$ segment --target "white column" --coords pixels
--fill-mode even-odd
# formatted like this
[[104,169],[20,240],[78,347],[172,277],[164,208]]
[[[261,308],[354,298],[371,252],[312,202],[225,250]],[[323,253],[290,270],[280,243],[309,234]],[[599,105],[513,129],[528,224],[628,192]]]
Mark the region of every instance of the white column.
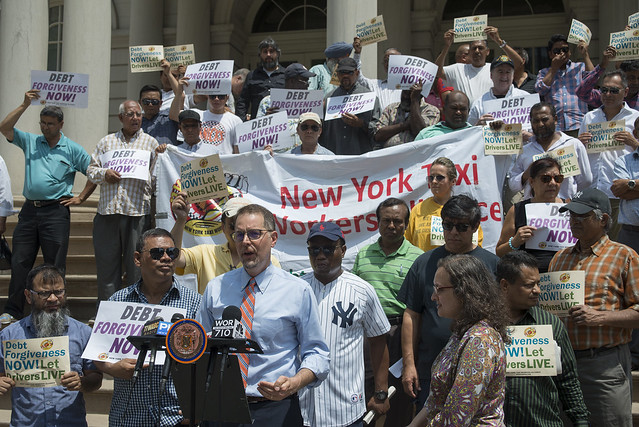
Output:
[[[2,97],[0,104],[0,120],[15,108],[24,100],[24,94],[30,87],[30,70],[46,70],[47,64],[48,18],[48,0],[30,0],[27,5],[22,1],[3,1],[0,13],[0,73],[3,77],[0,81],[0,93]],[[6,142],[3,136],[0,136],[0,154],[7,165],[12,183],[12,193],[21,195],[24,179],[24,156],[22,150]],[[40,108],[33,106],[26,110],[18,122],[17,127],[25,131],[40,133],[40,129],[38,124]]]
[[188,44],[193,43],[195,48],[196,62],[202,62],[214,59],[224,59],[222,58],[210,58],[210,22],[211,4],[210,0],[178,0],[177,5],[177,23],[176,44]]
[[386,49],[393,48],[398,49],[403,55],[411,55],[411,1],[380,0],[379,4],[380,14],[383,15],[385,28],[390,38],[377,44],[379,61],[377,65],[378,75],[381,79],[386,78],[382,60]]
[[[355,28],[357,24],[377,16],[377,0],[327,0],[327,46],[340,41],[351,43],[355,35]],[[377,78],[377,51],[376,44],[372,44],[364,47],[362,51],[361,62],[361,69],[366,77],[371,78]]]
[[[163,45],[163,26],[164,12],[163,1],[153,0],[131,0],[129,31],[129,46],[148,45]],[[146,84],[151,84],[160,85],[160,72],[131,73],[129,66],[127,88],[127,99],[139,100],[139,90]]]
[[[66,72],[89,74],[89,97],[88,108],[64,108],[65,119],[64,134],[81,145],[91,154],[100,138],[107,134],[108,128],[109,105],[111,33],[111,6],[109,0],[65,0],[64,7],[63,45],[62,52],[62,69]],[[83,188],[85,183],[85,179],[77,179],[76,184],[76,190]]]

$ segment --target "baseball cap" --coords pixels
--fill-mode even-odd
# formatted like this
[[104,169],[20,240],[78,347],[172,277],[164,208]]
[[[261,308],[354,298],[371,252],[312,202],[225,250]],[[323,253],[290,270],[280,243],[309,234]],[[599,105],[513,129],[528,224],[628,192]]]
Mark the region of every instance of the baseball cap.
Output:
[[324,52],[325,58],[338,58],[350,55],[353,48],[352,44],[341,41],[342,42],[337,42],[328,47]]
[[316,74],[310,71],[300,63],[293,63],[286,68],[284,72],[286,79],[297,77],[305,77],[307,78],[316,76]]
[[608,196],[600,190],[592,188],[588,188],[575,194],[569,203],[563,206],[559,210],[559,212],[565,212],[566,210],[578,214],[585,214],[595,209],[599,209],[604,213],[611,214],[611,205]]
[[244,198],[240,197],[235,197],[228,200],[224,205],[222,209],[222,214],[227,217],[231,217],[235,216],[242,207],[250,205],[252,202]]
[[341,238],[341,239],[345,240],[344,235],[340,227],[334,223],[330,222],[319,222],[312,226],[307,239],[307,242],[314,237],[319,236],[325,237],[332,241],[336,241]]
[[201,122],[201,118],[199,114],[195,111],[191,110],[184,110],[179,114],[178,118],[180,123],[185,120],[190,119],[197,120],[195,121]]
[[356,71],[357,69],[357,63],[354,59],[349,57],[350,58],[345,58],[341,59],[338,63],[337,70],[338,73],[344,71]]
[[510,58],[506,55],[502,55],[496,58],[495,58],[491,64],[490,70],[492,71],[493,70],[497,67],[503,64],[507,64],[511,66],[514,70],[514,64]]
[[301,124],[306,121],[310,120],[316,123],[321,126],[322,124],[320,117],[315,113],[311,112],[307,112],[302,114],[299,116],[299,122],[297,123]]

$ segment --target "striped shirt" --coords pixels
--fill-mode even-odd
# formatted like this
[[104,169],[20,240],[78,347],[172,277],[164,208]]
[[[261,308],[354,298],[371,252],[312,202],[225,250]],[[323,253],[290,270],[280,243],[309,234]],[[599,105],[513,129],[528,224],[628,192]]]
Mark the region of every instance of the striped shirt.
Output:
[[[102,215],[119,214],[129,216],[142,216],[150,213],[150,204],[152,188],[152,173],[157,157],[155,150],[158,146],[158,141],[140,129],[127,143],[121,130],[115,133],[107,135],[99,141],[92,155],[91,162],[87,170],[87,176],[93,182],[101,185],[99,202],[97,212]],[[105,176],[107,169],[102,167],[102,155],[110,151],[123,149],[151,151],[148,180],[144,181],[137,179],[123,178],[117,183],[106,183]]]
[[393,253],[386,255],[380,246],[378,241],[363,248],[358,252],[351,272],[360,277],[372,285],[375,290],[386,315],[390,317],[402,315],[405,308],[405,304],[397,300],[397,294],[403,283],[405,277],[416,258],[424,252],[404,238],[402,245]]
[[510,427],[534,427],[538,426],[551,427],[563,427],[564,423],[560,417],[561,407],[571,420],[573,426],[589,426],[588,417],[589,413],[585,404],[578,379],[575,356],[565,327],[558,317],[538,307],[532,307],[516,325],[552,325],[553,333],[553,338],[561,349],[561,356],[562,374],[555,376],[516,377],[507,377],[504,409],[506,425]]
[[325,285],[312,274],[301,277],[309,283],[317,299],[320,321],[330,352],[330,370],[327,379],[315,388],[305,388],[300,394],[300,403],[305,426],[347,426],[358,420],[364,413],[366,409],[364,390],[364,337],[375,337],[387,333],[391,328],[372,286],[352,273],[344,271],[337,279]]
[[[162,376],[162,367],[156,366],[150,376],[148,369],[143,369],[135,386],[131,393],[131,380],[114,378],[114,388],[109,416],[109,427],[128,427],[151,426],[157,426],[159,386]],[[185,309],[187,318],[194,318],[201,302],[201,295],[179,284],[174,278],[173,285],[163,298],[159,305]],[[178,413],[180,409],[174,384],[170,377],[160,403],[162,409],[160,426],[174,426],[183,420],[183,416]],[[150,304],[141,290],[142,279],[134,284],[113,294],[108,300],[113,301],[142,303]],[[126,414],[124,413],[130,393],[131,395]]]
[[[600,240],[591,247],[581,249],[579,240],[575,246],[563,249],[554,256],[549,266],[549,271],[585,270],[585,304],[599,311],[618,311],[630,308],[639,311],[639,257],[635,251],[624,245],[610,240],[606,234]],[[631,340],[632,329],[607,326],[592,327],[576,325],[572,319],[568,317],[564,321],[572,343],[575,350],[584,350],[594,348],[611,347],[626,343]]]

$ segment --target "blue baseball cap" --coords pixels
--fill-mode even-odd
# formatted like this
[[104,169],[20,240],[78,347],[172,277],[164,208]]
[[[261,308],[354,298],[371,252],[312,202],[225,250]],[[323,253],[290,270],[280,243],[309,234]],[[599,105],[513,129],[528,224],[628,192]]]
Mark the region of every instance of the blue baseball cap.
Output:
[[319,236],[325,237],[332,241],[336,241],[341,238],[345,241],[344,234],[339,226],[334,223],[330,222],[321,222],[315,224],[312,226],[308,236],[307,242],[314,237]]

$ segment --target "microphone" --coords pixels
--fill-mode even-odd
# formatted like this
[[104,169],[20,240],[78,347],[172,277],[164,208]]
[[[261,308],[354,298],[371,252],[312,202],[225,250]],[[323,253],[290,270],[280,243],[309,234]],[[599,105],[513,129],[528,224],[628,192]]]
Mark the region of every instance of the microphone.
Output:
[[[164,365],[163,364],[162,376],[159,388],[159,394],[161,398],[165,389],[166,384],[170,375],[170,372],[172,364],[172,358],[167,354]],[[170,324],[172,324],[185,317],[180,313],[176,313],[172,316]],[[168,333],[168,327],[167,330]],[[166,333],[163,334],[166,335]]]
[[[167,332],[168,330],[165,325],[168,322],[164,322],[162,317],[156,317],[146,324],[144,325],[143,332],[143,336],[155,336],[162,335],[162,331],[166,329]],[[149,343],[151,351],[149,362],[149,375],[152,374],[155,363],[156,356],[157,350],[157,344],[154,340]],[[166,332],[163,333],[166,335]]]
[[[140,349],[132,378],[132,386],[136,383],[143,366],[149,346],[149,342],[143,342]],[[147,321],[144,325],[143,328],[143,335],[149,335],[150,331],[157,330],[161,318],[158,318]]]
[[[241,310],[236,306],[227,306],[223,311],[221,320],[215,320],[211,332],[214,338],[243,339],[245,338],[243,326],[241,322]],[[215,368],[216,352],[216,348],[211,348],[207,374],[205,385],[205,394],[209,390],[214,369]],[[223,346],[222,351],[222,357],[220,369],[220,381],[222,382],[226,362],[228,355],[228,347]]]

